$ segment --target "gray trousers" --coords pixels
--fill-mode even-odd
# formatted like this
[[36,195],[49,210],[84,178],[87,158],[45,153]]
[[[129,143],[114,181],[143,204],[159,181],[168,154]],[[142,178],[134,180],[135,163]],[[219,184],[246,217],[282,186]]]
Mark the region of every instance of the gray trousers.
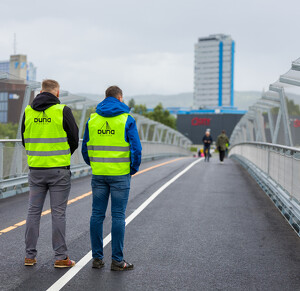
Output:
[[39,231],[41,214],[48,189],[50,194],[50,200],[52,220],[52,244],[56,259],[59,260],[65,259],[67,255],[67,248],[65,240],[66,220],[66,208],[71,185],[70,180],[71,174],[69,169],[57,168],[50,169],[31,169],[28,178],[30,190],[29,197],[28,216],[27,216],[25,236],[26,254],[26,258],[34,259],[37,254],[36,246],[39,235]]

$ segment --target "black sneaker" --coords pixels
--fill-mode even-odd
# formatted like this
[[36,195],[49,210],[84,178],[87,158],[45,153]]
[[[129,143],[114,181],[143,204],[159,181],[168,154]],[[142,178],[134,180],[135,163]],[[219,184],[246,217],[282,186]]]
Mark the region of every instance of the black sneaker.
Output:
[[100,268],[104,267],[104,261],[98,258],[95,258],[93,259],[92,268],[102,269]]
[[129,263],[124,260],[120,262],[116,261],[117,260],[112,260],[111,266],[111,270],[116,271],[123,271],[132,270],[134,269],[134,265]]

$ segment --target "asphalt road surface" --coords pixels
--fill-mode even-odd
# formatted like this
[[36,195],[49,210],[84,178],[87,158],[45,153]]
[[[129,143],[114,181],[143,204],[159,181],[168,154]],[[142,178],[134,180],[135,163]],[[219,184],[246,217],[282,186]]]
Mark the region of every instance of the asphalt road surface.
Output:
[[[25,227],[22,223],[26,218],[28,193],[6,199],[0,201],[0,230],[7,229],[0,236],[0,290],[47,290],[61,278],[68,278],[61,290],[294,290],[300,290],[300,240],[269,199],[243,168],[235,162],[227,159],[222,166],[214,157],[210,163],[198,162],[183,174],[182,171],[195,162],[195,157],[194,158],[168,159],[144,163],[140,170],[147,170],[132,178],[132,186],[127,211],[127,217],[135,212],[154,193],[160,189],[160,194],[132,220],[126,227],[124,256],[127,260],[135,265],[135,270],[126,272],[110,272],[111,252],[110,242],[105,248],[105,267],[99,270],[91,268],[91,261],[81,265],[78,273],[73,276],[65,269],[57,269],[53,268],[54,258],[51,240],[51,215],[46,212],[41,221],[37,263],[34,267],[24,267],[24,235]],[[91,211],[91,195],[81,196],[91,191],[90,177],[73,180],[67,214],[67,241],[70,258],[78,262],[90,251],[89,222]],[[109,208],[104,225],[104,237],[110,233],[110,213]],[[46,200],[44,210],[49,209],[49,200]],[[171,180],[181,172],[181,176]],[[156,165],[160,167],[151,168]]]

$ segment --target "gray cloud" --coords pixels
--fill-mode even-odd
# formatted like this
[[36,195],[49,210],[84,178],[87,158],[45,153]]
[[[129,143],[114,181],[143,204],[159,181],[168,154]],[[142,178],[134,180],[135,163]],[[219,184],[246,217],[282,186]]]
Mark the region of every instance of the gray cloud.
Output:
[[141,1],[133,0],[121,1],[29,1],[6,1],[1,3],[0,36],[0,59],[6,59],[13,51],[13,32],[17,33],[17,52],[27,54],[29,58],[38,68],[38,79],[53,78],[59,80],[63,87],[74,92],[102,93],[109,84],[119,84],[127,94],[163,93],[163,94],[193,91],[193,73],[194,45],[198,37],[214,33],[230,33],[236,42],[235,77],[235,90],[260,90],[276,80],[278,76],[288,70],[292,60],[298,58],[300,41],[297,35],[297,22],[300,5],[298,0],[289,0],[279,3],[268,0],[261,1],[257,0],[249,1],[218,0],[205,1],[201,0],[169,1],[163,0]]

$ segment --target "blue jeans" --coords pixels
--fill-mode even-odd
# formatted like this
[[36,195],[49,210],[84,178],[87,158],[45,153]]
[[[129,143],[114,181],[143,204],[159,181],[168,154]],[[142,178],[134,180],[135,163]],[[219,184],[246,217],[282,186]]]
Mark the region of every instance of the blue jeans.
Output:
[[92,215],[90,221],[90,232],[93,258],[103,259],[103,223],[108,203],[109,195],[111,193],[111,205],[112,225],[111,229],[112,241],[112,259],[113,259],[119,262],[123,260],[123,250],[125,230],[125,215],[129,194],[131,177],[129,173],[128,175],[116,176],[111,176],[93,175],[91,184],[93,196]]

